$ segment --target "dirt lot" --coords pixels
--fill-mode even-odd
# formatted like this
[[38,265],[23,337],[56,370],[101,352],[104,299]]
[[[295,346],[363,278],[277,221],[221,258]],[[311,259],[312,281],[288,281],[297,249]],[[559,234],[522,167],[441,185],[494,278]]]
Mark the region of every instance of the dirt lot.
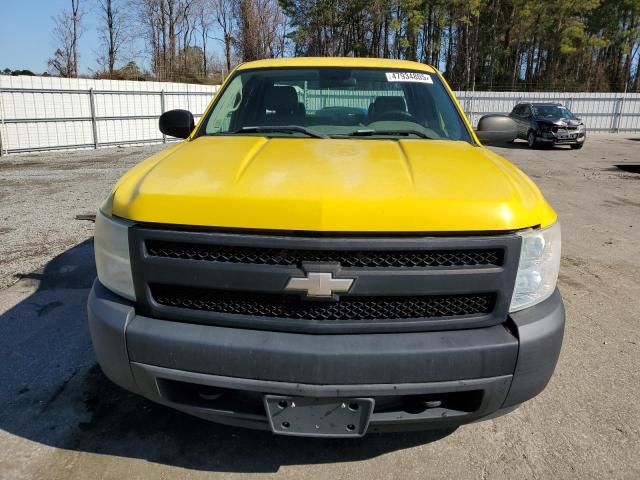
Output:
[[94,212],[116,178],[126,169],[160,147],[100,150],[1,158],[0,165],[0,473],[2,479],[236,478],[248,473],[290,479],[317,478],[499,478],[640,478],[640,179],[640,174],[622,171],[614,165],[639,163],[640,139],[593,135],[583,150],[530,151],[521,144],[497,150],[523,168],[536,181],[559,214],[563,225],[563,260],[560,285],[567,307],[567,330],[558,369],[548,388],[538,397],[506,417],[460,428],[446,435],[422,433],[365,437],[357,441],[300,440],[219,426],[185,416],[122,391],[104,378],[95,364],[86,327],[85,300],[93,277],[92,224],[75,216]]

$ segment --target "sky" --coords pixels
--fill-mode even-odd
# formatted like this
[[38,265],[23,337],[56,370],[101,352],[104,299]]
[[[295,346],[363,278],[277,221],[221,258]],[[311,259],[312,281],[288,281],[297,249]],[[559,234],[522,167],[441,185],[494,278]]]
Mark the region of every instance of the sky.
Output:
[[[54,24],[53,17],[65,9],[70,9],[71,0],[0,0],[0,70],[7,68],[12,70],[27,69],[39,74],[47,70],[47,60],[52,57],[56,47],[52,32]],[[98,66],[96,60],[99,55],[99,41],[96,29],[99,20],[99,16],[96,6],[96,0],[80,0],[81,9],[85,12],[84,21],[85,31],[79,42],[79,70],[81,74],[87,74],[97,70]]]

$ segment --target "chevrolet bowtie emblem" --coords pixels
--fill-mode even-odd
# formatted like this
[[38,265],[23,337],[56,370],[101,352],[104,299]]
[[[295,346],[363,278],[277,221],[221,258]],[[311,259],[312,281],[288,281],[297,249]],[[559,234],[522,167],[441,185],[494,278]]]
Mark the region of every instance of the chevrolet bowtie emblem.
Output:
[[344,278],[334,278],[332,273],[316,272],[310,272],[304,277],[291,277],[285,287],[285,291],[298,291],[305,292],[307,297],[331,297],[336,293],[343,293],[348,291],[354,282],[354,279]]

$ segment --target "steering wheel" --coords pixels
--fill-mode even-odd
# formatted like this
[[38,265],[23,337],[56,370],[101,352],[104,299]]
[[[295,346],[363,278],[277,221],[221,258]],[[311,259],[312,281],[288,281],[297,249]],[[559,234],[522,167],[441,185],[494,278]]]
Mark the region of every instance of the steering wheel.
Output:
[[409,121],[415,123],[420,123],[416,117],[410,113],[402,110],[393,110],[391,111],[381,112],[380,114],[376,114],[372,120],[369,123],[380,121]]

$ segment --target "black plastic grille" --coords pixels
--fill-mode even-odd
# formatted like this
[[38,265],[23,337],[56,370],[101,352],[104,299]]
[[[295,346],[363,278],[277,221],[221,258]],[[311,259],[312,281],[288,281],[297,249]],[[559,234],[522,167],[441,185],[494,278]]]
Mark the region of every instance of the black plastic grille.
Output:
[[187,309],[238,315],[307,320],[388,320],[411,319],[487,314],[494,310],[495,294],[477,294],[410,296],[392,297],[378,296],[374,297],[346,296],[335,302],[305,301],[294,295],[269,294],[248,292],[236,292],[208,289],[160,285],[151,285],[151,293],[157,303],[167,306]]
[[338,262],[344,268],[375,268],[396,267],[401,268],[499,266],[503,265],[504,253],[501,249],[446,250],[418,251],[371,250],[367,251],[287,249],[216,245],[153,240],[146,240],[147,251],[150,255],[159,257],[229,263],[292,266],[299,266],[304,262]]

